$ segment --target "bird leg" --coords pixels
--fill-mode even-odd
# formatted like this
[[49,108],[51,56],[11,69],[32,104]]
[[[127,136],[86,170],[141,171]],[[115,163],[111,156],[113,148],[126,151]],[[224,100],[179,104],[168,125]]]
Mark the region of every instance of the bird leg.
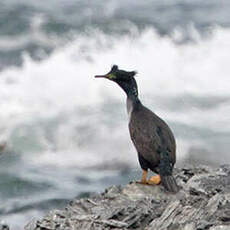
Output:
[[143,184],[148,184],[147,179],[147,172],[148,174],[147,170],[144,170],[143,168],[142,173],[142,177],[141,181],[137,181],[136,183]]
[[144,184],[148,184],[147,181],[147,172],[148,174],[147,170],[143,170],[142,174],[142,178],[141,183]]

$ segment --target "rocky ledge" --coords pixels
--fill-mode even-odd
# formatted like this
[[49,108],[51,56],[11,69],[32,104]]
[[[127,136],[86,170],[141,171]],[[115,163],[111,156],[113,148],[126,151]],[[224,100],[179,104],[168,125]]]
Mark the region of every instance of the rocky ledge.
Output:
[[192,167],[188,167],[180,169],[175,169],[175,176],[179,185],[181,186],[181,191],[177,194],[170,194],[164,191],[163,186],[151,186],[138,184],[133,182],[123,187],[119,186],[113,186],[107,189],[102,194],[82,199],[76,199],[70,202],[68,206],[63,210],[54,210],[41,220],[34,221],[25,226],[25,230],[79,230],[124,229],[166,230],[225,230],[230,229],[230,165],[225,165],[218,168],[211,168],[206,166]]

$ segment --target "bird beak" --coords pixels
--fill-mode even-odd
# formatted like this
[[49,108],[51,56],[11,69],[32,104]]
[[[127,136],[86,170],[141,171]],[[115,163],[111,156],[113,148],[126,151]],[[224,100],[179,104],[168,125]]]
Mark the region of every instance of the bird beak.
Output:
[[106,75],[96,75],[95,78],[105,78],[109,79],[109,77],[106,73]]
[[105,78],[111,80],[115,80],[116,79],[116,75],[115,75],[112,73],[107,73],[109,74],[101,75],[96,75],[95,78]]

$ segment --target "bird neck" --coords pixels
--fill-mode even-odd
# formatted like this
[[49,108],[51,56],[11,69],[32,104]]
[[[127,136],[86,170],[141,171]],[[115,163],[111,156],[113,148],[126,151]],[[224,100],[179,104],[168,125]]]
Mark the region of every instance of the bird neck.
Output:
[[141,103],[138,97],[138,94],[130,93],[128,93],[127,96],[127,100],[131,102],[129,103],[131,103],[133,108],[135,108]]
[[138,91],[137,86],[136,84],[130,85],[124,84],[126,85],[121,85],[119,84],[122,89],[123,89],[127,96],[127,101],[129,101],[129,104],[133,107],[131,108],[136,108],[140,103],[140,101],[138,97]]
[[118,83],[121,88],[123,89],[127,96],[126,104],[129,120],[131,120],[132,113],[134,110],[138,110],[141,103],[138,97],[138,91],[136,81],[134,80],[135,81],[131,84],[120,84]]
[[136,81],[134,78],[131,78],[130,82],[126,83],[128,82],[117,82],[119,86],[123,89],[127,96],[127,100],[129,100],[132,105],[133,109],[134,108],[140,104],[140,101],[138,97],[138,89]]
[[127,111],[129,119],[130,121],[131,119],[132,113],[133,111],[137,111],[139,108],[141,104],[140,99],[139,101],[138,97],[134,97],[133,95],[129,95],[127,96],[126,105]]
[[129,118],[130,121],[132,113],[135,109],[135,111],[139,109],[139,107],[141,104],[141,103],[138,97],[138,93],[137,88],[132,88],[134,89],[131,89],[126,92],[127,96],[126,104],[127,108],[127,111]]

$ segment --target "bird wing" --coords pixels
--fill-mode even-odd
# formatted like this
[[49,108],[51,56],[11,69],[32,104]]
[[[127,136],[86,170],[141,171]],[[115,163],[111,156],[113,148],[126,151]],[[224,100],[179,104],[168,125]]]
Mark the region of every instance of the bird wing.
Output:
[[160,153],[163,149],[168,150],[170,155],[172,155],[172,163],[175,164],[175,140],[171,131],[166,123],[150,110],[143,106],[141,110],[133,111],[130,121],[129,125],[130,135],[133,142],[139,154],[149,162],[150,162],[153,167],[158,166],[160,159]]

